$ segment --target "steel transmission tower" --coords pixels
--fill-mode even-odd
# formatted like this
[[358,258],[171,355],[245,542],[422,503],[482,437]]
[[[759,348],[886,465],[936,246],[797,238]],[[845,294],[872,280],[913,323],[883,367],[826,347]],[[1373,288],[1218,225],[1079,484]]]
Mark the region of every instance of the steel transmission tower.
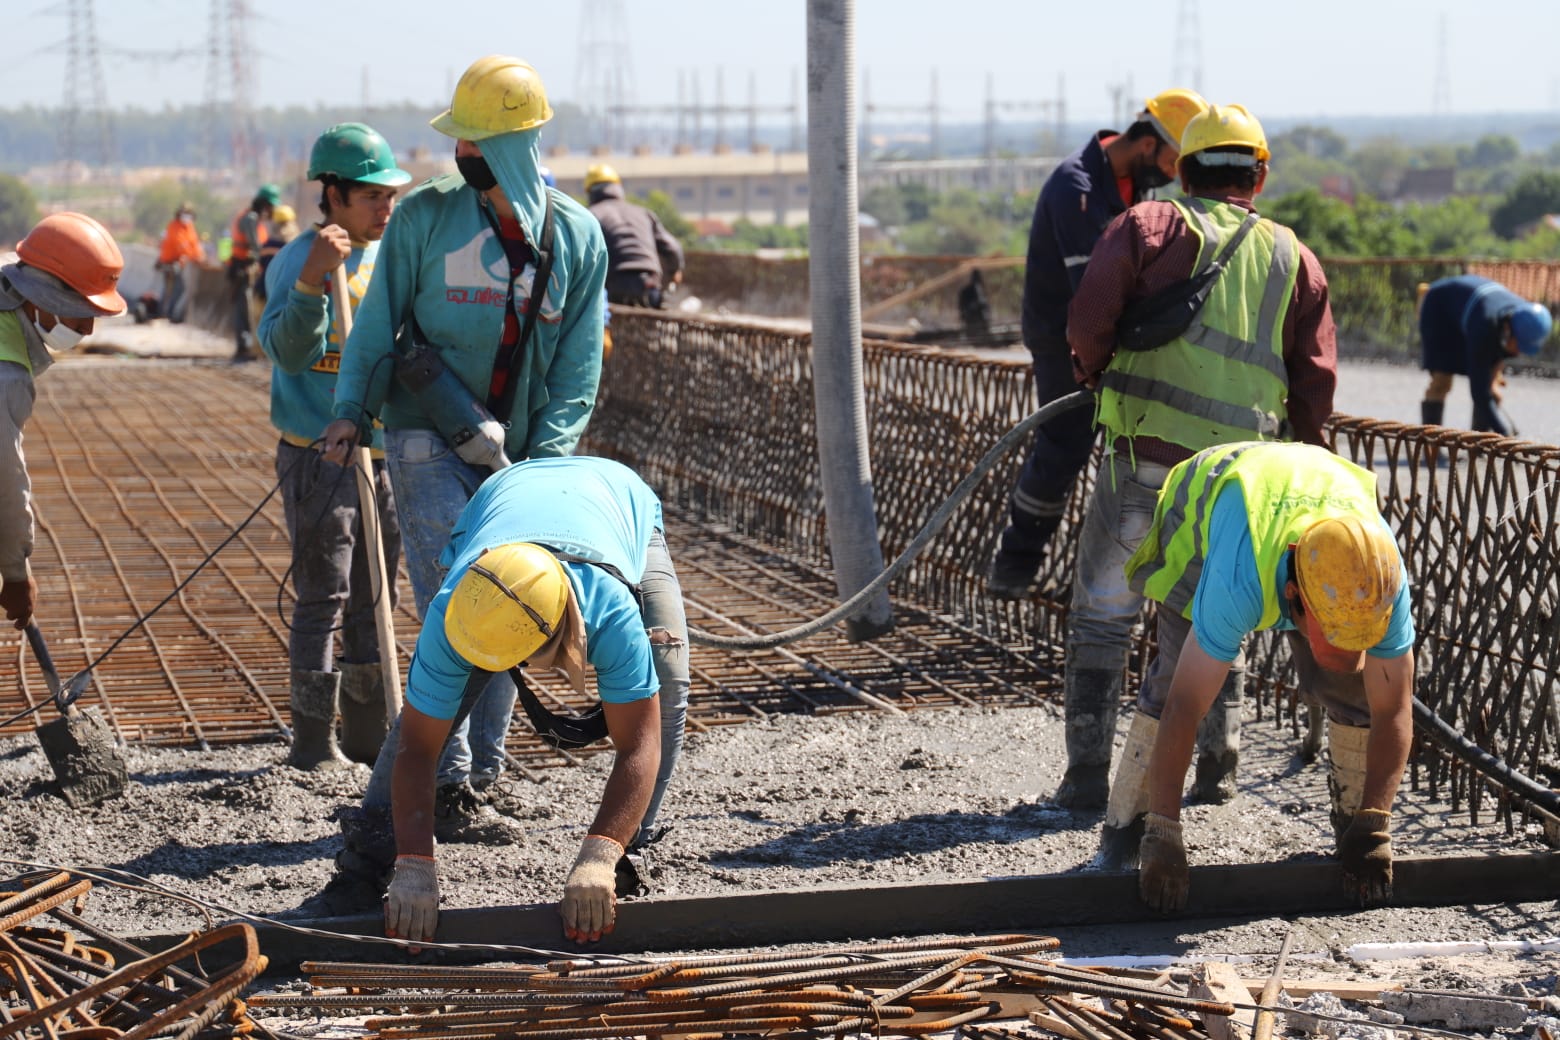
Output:
[[[206,76],[204,97],[203,146],[208,171],[229,167],[241,173],[257,174],[260,166],[260,142],[254,115],[255,73],[250,54],[248,23],[253,11],[248,0],[210,0],[206,56]],[[227,139],[223,140],[224,123]]]
[[1178,12],[1170,87],[1189,87],[1200,94],[1203,89],[1202,41],[1197,0],[1180,0]]
[[[63,113],[59,129],[58,147],[62,196],[69,199],[76,167],[87,165],[80,137],[80,126],[84,116],[90,116],[96,126],[93,165],[105,172],[113,170],[115,150],[111,118],[108,110],[93,0],[67,0],[68,32]],[[87,97],[83,101],[83,83]]]
[[577,58],[575,92],[576,100],[591,119],[594,143],[614,149],[626,148],[625,113],[639,101],[635,87],[625,8],[622,0],[587,0],[582,6]]
[[1451,105],[1450,70],[1449,66],[1447,24],[1446,16],[1443,11],[1439,18],[1438,29],[1437,50],[1431,109],[1433,115],[1444,115],[1450,113]]

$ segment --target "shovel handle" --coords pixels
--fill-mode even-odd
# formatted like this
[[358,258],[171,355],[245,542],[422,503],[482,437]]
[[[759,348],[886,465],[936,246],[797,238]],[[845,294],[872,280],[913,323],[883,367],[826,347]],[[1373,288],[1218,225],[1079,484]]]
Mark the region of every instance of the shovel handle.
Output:
[[26,637],[42,671],[57,706],[63,712],[66,706],[60,703],[61,685],[59,675],[41,632],[34,621],[30,620],[25,629]]

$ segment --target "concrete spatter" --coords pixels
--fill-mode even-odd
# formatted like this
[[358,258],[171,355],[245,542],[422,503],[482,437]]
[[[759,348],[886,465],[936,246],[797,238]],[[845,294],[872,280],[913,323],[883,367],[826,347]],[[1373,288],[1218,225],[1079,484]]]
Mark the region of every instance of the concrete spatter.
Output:
[[[1081,870],[1094,852],[1098,819],[1065,813],[1043,802],[1059,780],[1064,758],[1059,720],[1050,708],[919,712],[898,718],[866,712],[824,718],[786,717],[692,734],[663,816],[673,830],[654,850],[659,893],[697,895],[842,884],[912,882]],[[125,797],[89,809],[72,811],[54,792],[48,766],[33,738],[0,741],[0,848],[6,856],[73,866],[111,864],[240,910],[264,914],[292,907],[325,884],[337,846],[334,812],[357,798],[368,771],[313,774],[287,768],[281,745],[226,746],[209,752],[128,747],[131,782]],[[1247,712],[1239,798],[1224,807],[1186,807],[1187,841],[1193,863],[1223,863],[1323,856],[1330,844],[1323,765],[1299,766],[1289,730]],[[611,758],[595,754],[581,768],[544,771],[539,782],[505,779],[505,806],[528,825],[528,841],[511,847],[444,846],[439,850],[441,887],[447,907],[553,901],[596,805]],[[1560,909],[1553,904],[1498,905],[1500,892],[1468,894],[1486,905],[1471,909],[1383,909],[1347,915],[1305,917],[1296,927],[1297,976],[1382,977],[1416,971],[1426,979],[1449,970],[1437,961],[1342,964],[1340,951],[1357,942],[1532,938],[1560,934]],[[1079,958],[1128,954],[1273,955],[1286,923],[1269,919],[1234,923],[1171,921],[1147,925],[1060,929],[1064,954]],[[1537,846],[1535,837],[1467,825],[1467,814],[1412,794],[1399,800],[1396,847],[1419,854]],[[180,904],[98,886],[88,906],[95,919],[121,934],[160,933],[204,925],[200,917]],[[1545,957],[1456,957],[1457,971],[1481,979],[1544,977],[1559,961]],[[915,907],[906,907],[905,931],[915,933]]]

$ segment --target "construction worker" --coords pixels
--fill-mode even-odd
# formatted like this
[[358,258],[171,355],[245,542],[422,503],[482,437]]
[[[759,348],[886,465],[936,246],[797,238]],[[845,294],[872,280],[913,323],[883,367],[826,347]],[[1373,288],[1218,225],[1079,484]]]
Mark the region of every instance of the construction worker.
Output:
[[195,209],[192,203],[184,201],[166,227],[160,244],[156,267],[163,277],[162,291],[158,307],[160,314],[172,323],[183,323],[187,302],[185,267],[191,263],[202,267],[207,263],[205,251],[195,225]]
[[34,539],[30,480],[23,451],[23,427],[32,414],[35,397],[34,381],[48,369],[56,356],[74,349],[93,330],[96,318],[123,315],[128,307],[116,286],[125,264],[118,246],[103,226],[83,213],[63,212],[44,217],[20,242],[15,253],[0,256],[0,608],[17,629],[24,628],[35,612],[37,591],[30,565]]
[[612,930],[624,851],[659,836],[654,825],[681,748],[689,682],[686,629],[681,592],[665,541],[660,503],[652,490],[627,466],[599,457],[531,459],[501,470],[481,486],[461,515],[443,557],[449,572],[426,614],[407,682],[406,703],[398,724],[398,748],[388,778],[378,766],[371,785],[393,786],[393,837],[382,814],[377,823],[378,848],[394,850],[393,872],[385,899],[386,934],[417,941],[433,938],[439,903],[434,857],[434,774],[453,719],[466,713],[480,692],[480,676],[521,666],[562,671],[578,693],[585,693],[584,665],[593,667],[605,725],[616,755],[600,803],[566,881],[560,909],[567,937],[592,942]]
[[1140,894],[1151,907],[1163,911],[1181,910],[1187,898],[1188,870],[1179,818],[1182,789],[1200,719],[1214,701],[1245,636],[1256,630],[1285,631],[1302,697],[1325,710],[1330,764],[1330,815],[1338,854],[1351,891],[1366,904],[1390,898],[1392,879],[1390,812],[1411,743],[1414,624],[1403,560],[1377,504],[1375,475],[1317,446],[1291,443],[1240,442],[1207,449],[1173,468],[1159,495],[1150,531],[1126,567],[1132,587],[1157,604],[1157,648],[1145,674],[1129,744],[1118,768],[1111,797],[1133,801],[1135,810],[1119,834],[1106,833],[1103,840],[1132,846],[1127,862],[1140,862]]
[[248,207],[235,217],[230,228],[231,247],[227,263],[235,338],[234,362],[252,361],[259,356],[254,350],[250,302],[251,292],[258,278],[260,252],[268,235],[264,222],[270,218],[274,209],[280,202],[280,190],[276,185],[267,183],[260,186]]
[[[1048,177],[1038,197],[1030,232],[1022,307],[1022,336],[1032,355],[1038,404],[1042,406],[1077,390],[1067,342],[1067,307],[1081,280],[1098,237],[1114,217],[1174,179],[1180,138],[1188,121],[1207,107],[1196,92],[1173,88],[1148,99],[1143,110],[1124,134],[1102,129],[1082,149],[1066,158]],[[1009,500],[1009,517],[989,572],[988,591],[996,598],[1014,600],[1028,597],[1050,540],[1059,527],[1074,479],[1087,463],[1094,439],[1089,417],[1077,408],[1039,428]]]
[[[1336,335],[1322,266],[1291,230],[1256,214],[1253,202],[1268,176],[1269,149],[1261,124],[1239,105],[1212,106],[1187,122],[1177,167],[1185,198],[1141,203],[1115,218],[1100,238],[1068,310],[1068,335],[1079,382],[1099,390],[1095,421],[1105,432],[1107,453],[1083,520],[1069,608],[1064,701],[1069,766],[1055,800],[1076,810],[1105,808],[1113,738],[1123,689],[1123,673],[1142,597],[1128,586],[1122,567],[1146,534],[1157,494],[1171,467],[1206,447],[1230,441],[1295,439],[1325,447],[1322,426],[1331,412],[1337,376]],[[1245,662],[1238,657],[1200,735],[1194,799],[1218,803],[1234,797]],[[1181,296],[1200,284],[1208,294],[1186,328],[1151,350],[1120,332],[1129,315],[1157,307],[1170,294]]]
[[1419,324],[1422,340],[1422,367],[1432,374],[1421,408],[1424,425],[1443,425],[1445,403],[1454,375],[1466,375],[1473,403],[1472,429],[1515,437],[1517,429],[1502,407],[1503,369],[1507,359],[1522,354],[1536,356],[1551,333],[1554,319],[1544,305],[1525,300],[1495,281],[1475,275],[1463,275],[1439,280],[1424,288],[1419,309]]
[[588,168],[584,181],[590,211],[601,224],[609,255],[609,270],[606,286],[610,303],[659,309],[663,305],[664,291],[682,281],[684,260],[682,246],[650,210],[627,200],[618,172],[610,164],[598,163]]
[[301,232],[294,208],[282,202],[274,207],[269,222],[269,227],[264,244],[260,248],[258,256],[259,268],[252,300],[259,305],[258,311],[252,313],[256,327],[267,299],[266,278],[270,265],[286,245],[298,237]]
[[[373,764],[388,727],[380,654],[395,650],[379,646],[374,606],[378,596],[395,597],[394,582],[380,589],[371,580],[355,475],[318,455],[313,446],[331,420],[343,338],[330,293],[339,268],[345,271],[348,304],[360,302],[373,275],[380,242],[394,210],[398,188],[413,178],[396,164],[391,147],[379,133],[362,123],[345,123],[328,128],[313,144],[307,176],[321,183],[322,224],[301,233],[277,253],[267,272],[268,302],[259,324],[260,345],[272,361],[271,417],[280,434],[275,461],[293,553],[291,571],[296,593],[289,638],[293,740],[288,763],[304,770],[339,767],[351,760]],[[387,575],[397,573],[401,533],[378,432],[373,430],[374,481]],[[331,633],[340,631],[341,667],[335,668]],[[338,703],[341,720],[340,746],[335,735]]]
[[[434,128],[456,139],[457,174],[435,177],[406,195],[384,235],[375,269],[342,360],[331,424],[325,432],[327,456],[340,464],[376,417],[383,423],[386,462],[401,515],[404,552],[420,616],[424,616],[445,575],[440,557],[459,512],[485,478],[510,460],[571,455],[593,411],[601,368],[602,291],[608,260],[599,225],[581,205],[543,183],[540,173],[540,129],[553,115],[536,69],[519,59],[492,54],[470,65],[455,87],[451,107],[431,121]],[[506,841],[514,837],[513,822],[494,811],[483,790],[504,770],[504,745],[516,694],[512,679],[500,673],[452,739],[439,773],[439,840]]]

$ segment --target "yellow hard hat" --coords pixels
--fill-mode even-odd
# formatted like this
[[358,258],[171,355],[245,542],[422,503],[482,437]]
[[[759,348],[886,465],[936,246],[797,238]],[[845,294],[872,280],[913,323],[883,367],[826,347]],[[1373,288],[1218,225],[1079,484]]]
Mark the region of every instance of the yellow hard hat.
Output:
[[1329,644],[1341,650],[1361,652],[1378,644],[1387,631],[1403,576],[1400,552],[1387,529],[1375,518],[1344,516],[1319,520],[1302,534],[1295,548],[1296,578],[1305,602]]
[[281,224],[296,220],[296,214],[294,209],[290,206],[286,204],[281,204],[274,207],[273,211],[272,218],[276,223]]
[[621,178],[613,166],[605,163],[599,163],[589,166],[584,179],[584,188],[587,192],[596,185],[603,183],[614,183],[621,184]]
[[488,549],[471,565],[451,593],[445,608],[444,631],[456,653],[478,668],[493,672],[504,672],[529,658],[558,630],[568,605],[569,583],[561,563],[550,551],[534,543],[519,542]]
[[1207,111],[1209,105],[1203,97],[1194,91],[1182,88],[1171,88],[1148,99],[1145,103],[1145,113],[1148,120],[1164,140],[1173,146],[1178,147],[1188,123],[1195,117]]
[[531,129],[547,123],[553,116],[541,78],[530,64],[520,59],[501,55],[489,55],[474,62],[463,74],[456,86],[450,108],[431,120],[430,125],[439,132],[457,139],[477,141],[503,134]]
[[1267,161],[1271,155],[1262,125],[1240,104],[1226,105],[1210,105],[1206,111],[1192,118],[1186,125],[1181,138],[1180,158],[1183,162],[1187,157],[1209,149],[1231,146],[1244,146],[1253,149],[1256,161]]

